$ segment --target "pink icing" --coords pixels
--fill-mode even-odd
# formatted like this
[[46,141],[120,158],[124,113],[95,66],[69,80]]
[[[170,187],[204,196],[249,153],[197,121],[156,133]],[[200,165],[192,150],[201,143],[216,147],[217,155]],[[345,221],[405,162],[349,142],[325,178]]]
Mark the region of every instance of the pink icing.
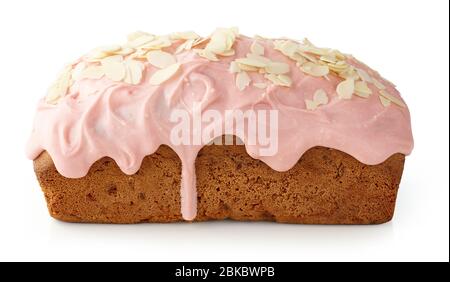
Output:
[[[124,173],[133,174],[138,170],[144,157],[153,153],[163,144],[170,146],[180,157],[182,164],[181,204],[183,219],[192,220],[196,217],[196,196],[195,159],[202,146],[173,145],[168,135],[175,124],[169,121],[170,113],[175,109],[186,109],[192,114],[192,104],[200,102],[201,110],[214,109],[222,113],[226,110],[235,109],[248,110],[262,107],[279,110],[279,152],[273,156],[259,156],[259,146],[246,146],[247,151],[253,158],[260,159],[276,171],[286,171],[295,165],[305,151],[317,145],[337,149],[349,154],[365,164],[374,165],[382,162],[395,153],[411,154],[413,146],[409,109],[393,105],[384,108],[376,94],[366,99],[354,97],[350,100],[339,100],[335,90],[340,79],[330,75],[330,80],[306,75],[300,71],[293,61],[274,49],[272,43],[265,42],[265,56],[275,61],[288,63],[292,69],[290,75],[295,83],[289,88],[272,85],[263,90],[251,86],[240,92],[235,85],[235,75],[229,72],[229,63],[237,58],[245,57],[253,40],[242,36],[235,41],[236,56],[223,58],[216,62],[211,62],[198,56],[192,51],[181,52],[176,59],[183,65],[178,73],[160,86],[152,86],[147,82],[156,69],[147,63],[143,80],[138,86],[111,81],[104,77],[98,80],[83,79],[74,83],[65,97],[56,105],[47,104],[43,98],[39,103],[31,136],[27,145],[27,157],[34,159],[45,150],[50,154],[58,171],[65,177],[76,178],[85,176],[93,163],[105,156],[113,158]],[[314,92],[321,87],[328,93],[329,103],[312,111],[305,109],[305,99],[311,99]],[[350,59],[350,63],[367,71],[386,85],[388,93],[400,97],[394,85],[384,80],[374,71]],[[250,74],[254,81],[264,81],[261,74]],[[240,138],[246,143],[247,137],[244,133]],[[374,85],[369,85],[373,92],[378,92]],[[220,135],[234,133],[223,130]]]

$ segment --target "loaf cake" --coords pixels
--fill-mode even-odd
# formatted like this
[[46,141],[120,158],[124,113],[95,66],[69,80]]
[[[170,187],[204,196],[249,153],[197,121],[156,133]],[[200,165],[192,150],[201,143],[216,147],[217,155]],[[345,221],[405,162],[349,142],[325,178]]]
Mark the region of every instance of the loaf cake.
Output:
[[218,28],[210,36],[202,37],[193,32],[180,32],[160,36],[144,32],[131,33],[124,44],[98,47],[67,65],[49,89],[47,96],[39,101],[32,133],[26,148],[28,158],[33,160],[35,173],[46,198],[50,216],[69,222],[114,223],[197,221],[226,219],[256,221],[261,220],[291,223],[320,224],[379,224],[392,219],[406,155],[411,154],[413,143],[409,111],[394,84],[354,57],[334,49],[317,47],[306,39],[299,41],[286,38],[270,39],[259,36],[249,37],[240,34],[236,28]]

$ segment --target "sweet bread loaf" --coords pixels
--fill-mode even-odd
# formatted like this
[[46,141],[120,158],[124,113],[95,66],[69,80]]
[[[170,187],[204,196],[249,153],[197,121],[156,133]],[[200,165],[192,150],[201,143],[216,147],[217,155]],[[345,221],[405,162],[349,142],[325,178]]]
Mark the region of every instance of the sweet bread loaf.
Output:
[[412,151],[413,145],[409,111],[394,85],[375,71],[353,57],[333,49],[319,48],[307,40],[252,38],[241,35],[233,29],[218,29],[205,39],[190,31],[162,36],[141,32],[132,33],[125,44],[99,47],[67,66],[39,103],[31,136],[27,145],[27,156],[34,161],[34,169],[47,201],[51,217],[70,222],[121,223],[195,221],[218,219],[257,220],[314,224],[370,224],[387,222],[392,218],[405,157]]

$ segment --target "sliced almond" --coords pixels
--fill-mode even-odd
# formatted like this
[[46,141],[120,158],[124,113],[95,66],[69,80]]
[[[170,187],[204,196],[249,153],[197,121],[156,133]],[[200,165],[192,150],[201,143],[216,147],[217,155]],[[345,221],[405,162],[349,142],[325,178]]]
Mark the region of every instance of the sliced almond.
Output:
[[380,95],[379,98],[381,102],[384,107],[387,107],[391,105],[391,101]]
[[314,56],[304,52],[298,52],[298,54],[299,54],[306,59],[311,62],[317,64],[318,62],[318,60]]
[[193,48],[192,47],[195,41],[195,39],[189,39],[191,40],[187,40],[178,46],[175,52],[175,54],[178,54],[185,50],[189,50]]
[[354,68],[350,66],[346,69],[338,73],[339,77],[343,78],[344,79],[348,79],[359,80],[360,77],[354,69]]
[[318,104],[316,105],[324,105],[328,104],[329,100],[327,93],[322,89],[318,89],[314,94],[313,99],[314,97],[314,101]]
[[276,85],[278,85],[279,81],[277,75],[273,74],[266,74],[265,77],[267,79]]
[[372,90],[370,89],[365,81],[359,81],[355,82],[355,94],[359,96],[364,98],[368,98],[372,93]]
[[126,68],[126,72],[125,76],[123,80],[124,82],[129,84],[133,84],[133,80],[131,74],[131,70],[128,68]]
[[309,99],[305,99],[306,108],[309,110],[315,110],[318,106],[317,102]]
[[218,28],[211,36],[209,41],[204,50],[216,54],[231,54],[230,52],[237,36],[239,35],[237,29],[233,28],[228,29],[224,28]]
[[309,62],[307,63],[306,63],[301,66],[301,70],[306,73],[313,76],[317,77],[321,77],[326,75],[329,73],[329,69],[328,66],[318,65],[314,63],[310,62]]
[[292,82],[292,81],[289,77],[285,75],[267,74],[264,77],[276,85],[280,86],[289,87],[291,86]]
[[211,61],[219,61],[219,60],[216,55],[212,52],[207,50],[196,50],[196,52],[199,56],[207,59]]
[[118,51],[114,52],[114,54],[119,55],[126,56],[131,54],[136,51],[134,50],[136,49],[128,47],[124,47],[122,48]]
[[378,80],[372,77],[372,83],[380,90],[385,90],[386,88],[386,86]]
[[260,70],[258,67],[251,66],[243,64],[237,63],[240,69],[244,71],[257,72]]
[[340,99],[351,99],[352,96],[354,92],[355,86],[354,80],[352,79],[347,79],[338,84],[336,91]]
[[249,59],[253,59],[262,62],[260,63],[268,64],[272,62],[269,58],[265,57],[264,56],[251,53],[249,53],[245,56]]
[[246,87],[250,84],[251,80],[248,74],[244,71],[237,73],[236,78],[236,84],[237,88],[241,91],[245,90]]
[[61,90],[57,85],[58,84],[54,84],[50,86],[47,92],[47,94],[45,98],[46,103],[51,104],[56,104],[60,97],[62,97],[63,94]]
[[335,64],[327,64],[330,70],[335,71],[333,72],[339,73],[344,72],[347,68],[348,70],[349,65],[345,63],[341,63],[341,61],[339,61]]
[[228,42],[227,36],[223,33],[217,33],[213,34],[210,41],[206,47],[205,50],[207,50],[214,53],[220,53],[225,51],[228,49],[227,46],[228,45],[227,40]]
[[237,73],[241,71],[240,67],[239,66],[236,62],[234,62],[234,61],[230,63],[230,66],[229,71],[232,73]]
[[228,57],[236,55],[235,54],[235,50],[231,49],[229,50],[227,50],[216,54],[224,57]]
[[46,98],[45,98],[47,103],[52,104],[56,104],[59,99],[67,94],[67,92],[70,86],[72,67],[73,66],[69,65],[64,68],[59,75],[57,80],[48,90]]
[[121,81],[125,76],[126,72],[124,64],[121,62],[111,61],[106,63],[102,63],[104,73],[107,78],[113,81]]
[[379,93],[380,95],[389,100],[395,104],[401,107],[406,108],[406,104],[400,99],[391,94],[384,90],[380,90]]
[[95,79],[99,79],[104,76],[103,66],[89,66],[83,70],[81,76],[82,78]]
[[259,89],[266,89],[268,85],[266,84],[268,83],[259,82],[261,83],[253,83],[253,86]]
[[290,77],[286,75],[282,74],[278,75],[279,82],[280,80],[281,82],[281,86],[291,87],[290,86],[292,85],[292,81]]
[[145,35],[148,36],[153,36],[150,34],[145,32],[139,31],[138,31],[128,34],[127,39],[129,42],[132,41],[133,41],[138,38]]
[[151,50],[159,50],[163,48],[168,47],[172,45],[172,42],[168,36],[160,36],[151,41],[144,44],[139,47],[140,48]]
[[88,61],[92,62],[97,61],[109,56],[109,54],[105,52],[103,52],[97,49],[92,51],[86,55],[87,61]]
[[143,63],[135,60],[125,60],[125,65],[127,69],[127,74],[129,74],[129,79],[128,83],[136,85],[140,83],[142,79],[142,73],[144,69]]
[[372,79],[370,75],[364,70],[359,68],[356,68],[356,71],[361,79],[366,82],[371,83],[372,83]]
[[112,62],[121,62],[123,61],[123,57],[120,55],[113,55],[115,56],[110,56],[105,58],[100,61],[102,65]]
[[289,40],[275,40],[274,43],[274,49],[279,51],[283,53],[285,55],[289,57],[292,57],[298,50],[298,44]]
[[264,49],[263,45],[260,44],[255,40],[252,44],[250,48],[251,53],[258,55],[264,55]]
[[264,61],[253,58],[241,58],[236,60],[237,63],[245,65],[259,68],[263,68],[268,64],[264,62]]
[[143,59],[144,60],[148,58],[146,57],[148,52],[149,52],[149,50],[139,49],[137,50],[132,54],[131,54],[129,58],[139,59]]
[[149,85],[159,85],[170,79],[179,69],[181,65],[178,63],[176,63],[166,68],[156,71],[150,79],[149,83],[151,84]]
[[331,63],[333,64],[337,62],[337,60],[335,56],[329,55],[324,55],[320,57],[320,60],[327,63]]
[[151,51],[147,53],[147,61],[152,65],[160,69],[165,68],[176,63],[176,59],[172,54],[162,51],[158,50],[156,51]]
[[195,47],[203,44],[211,40],[210,39],[209,37],[208,37],[204,37],[206,38],[199,38],[195,40],[192,46]]
[[297,53],[294,54],[294,55],[290,57],[292,59],[296,61],[297,63],[295,64],[299,67],[304,64],[308,62],[308,60],[299,54]]
[[278,74],[284,74],[289,72],[290,70],[290,68],[288,64],[279,62],[271,62],[265,66],[265,70],[267,73]]

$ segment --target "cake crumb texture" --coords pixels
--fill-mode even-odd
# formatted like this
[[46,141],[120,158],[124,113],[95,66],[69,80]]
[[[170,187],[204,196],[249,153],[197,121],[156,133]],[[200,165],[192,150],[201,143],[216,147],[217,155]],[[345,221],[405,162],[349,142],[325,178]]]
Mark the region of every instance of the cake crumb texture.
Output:
[[[405,158],[403,154],[395,154],[379,165],[365,165],[349,155],[337,150],[321,147],[315,147],[307,151],[293,168],[285,172],[275,171],[261,161],[253,159],[247,154],[244,146],[235,145],[227,146],[206,146],[200,151],[196,161],[198,204],[197,221],[229,219],[245,221],[274,221],[288,223],[319,224],[377,224],[389,221],[393,218],[397,192],[401,178]],[[86,176],[78,179],[66,178],[58,173],[49,154],[44,152],[34,160],[34,169],[45,196],[51,216],[62,221],[94,223],[124,223],[169,222],[182,221],[180,202],[181,163],[175,152],[164,144],[153,154],[145,157],[138,172],[132,175],[125,175],[111,158],[103,158],[94,163]]]

